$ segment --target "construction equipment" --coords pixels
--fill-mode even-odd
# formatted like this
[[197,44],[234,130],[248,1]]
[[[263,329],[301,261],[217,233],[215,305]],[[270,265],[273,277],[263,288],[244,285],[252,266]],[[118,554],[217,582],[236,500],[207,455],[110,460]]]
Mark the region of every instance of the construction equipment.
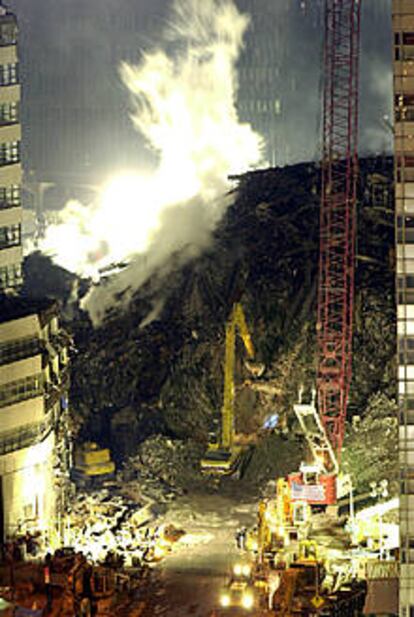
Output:
[[235,564],[233,571],[227,583],[221,592],[219,602],[222,612],[225,613],[230,610],[232,615],[235,608],[247,611],[252,610],[257,602],[257,595],[254,586],[254,579],[252,575],[252,568],[247,564]]
[[71,472],[72,479],[80,486],[85,487],[92,487],[100,485],[103,482],[114,477],[115,469],[115,465],[111,458],[110,450],[106,448],[100,448],[95,442],[85,442],[75,453],[75,465]]
[[288,567],[280,572],[280,584],[273,596],[272,607],[281,617],[302,617],[330,616],[353,617],[361,611],[364,605],[366,593],[366,584],[355,579],[349,570],[346,577],[341,579],[339,584],[336,577],[328,574],[323,562],[318,554],[317,545],[312,541],[304,541],[299,543],[299,550],[297,559]]
[[[303,496],[311,503],[327,505],[335,503],[337,498],[336,481],[344,433],[349,389],[351,378],[354,278],[355,225],[357,164],[358,100],[358,73],[360,14],[361,0],[325,0],[325,13],[323,123],[322,185],[321,194],[317,334],[318,365],[317,374],[317,400],[322,442],[319,460],[314,461],[314,490]],[[294,478],[293,484],[299,486],[307,483],[301,470]]]
[[306,501],[296,502],[291,501],[291,489],[288,482],[282,478],[278,478],[277,484],[276,497],[259,503],[258,512],[258,522],[256,527],[248,533],[246,540],[246,548],[256,554],[259,563],[274,563],[278,561],[286,548],[293,544],[306,538],[310,520],[310,508]]
[[116,588],[114,571],[108,568],[97,566],[92,566],[81,553],[61,553],[57,552],[51,561],[51,584],[60,590],[61,602],[60,615],[64,616],[82,615],[88,617],[92,614],[98,617],[109,616],[113,614],[112,609]]
[[235,364],[236,330],[240,335],[249,358],[253,357],[254,349],[248,329],[244,313],[241,304],[235,302],[229,319],[226,324],[225,339],[224,393],[221,414],[221,433],[220,438],[217,442],[210,440],[207,451],[201,461],[201,469],[203,474],[230,475],[237,469],[241,459],[242,447],[235,443],[234,410],[235,396],[235,387],[234,380]]

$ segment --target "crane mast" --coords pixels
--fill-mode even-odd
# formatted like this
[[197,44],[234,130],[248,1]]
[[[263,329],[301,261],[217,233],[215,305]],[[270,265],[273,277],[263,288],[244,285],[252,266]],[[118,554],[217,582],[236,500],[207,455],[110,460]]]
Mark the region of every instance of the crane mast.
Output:
[[354,278],[355,226],[357,162],[358,106],[358,68],[360,21],[360,0],[326,0],[325,5],[324,68],[325,77],[323,99],[323,139],[320,222],[320,239],[317,330],[317,396],[319,413],[328,439],[338,459],[343,442],[349,389],[351,378]]

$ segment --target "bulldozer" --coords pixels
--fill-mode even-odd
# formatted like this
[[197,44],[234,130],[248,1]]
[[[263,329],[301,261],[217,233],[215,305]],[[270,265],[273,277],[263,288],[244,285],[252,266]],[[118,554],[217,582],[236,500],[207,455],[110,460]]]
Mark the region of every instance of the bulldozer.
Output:
[[200,465],[203,474],[220,476],[234,474],[239,468],[242,456],[242,446],[235,443],[234,411],[235,393],[234,375],[235,363],[236,331],[240,333],[246,351],[250,359],[254,356],[254,349],[248,329],[243,309],[240,303],[235,303],[226,325],[225,340],[224,392],[221,413],[221,429],[219,439],[210,438],[207,450],[202,459]]

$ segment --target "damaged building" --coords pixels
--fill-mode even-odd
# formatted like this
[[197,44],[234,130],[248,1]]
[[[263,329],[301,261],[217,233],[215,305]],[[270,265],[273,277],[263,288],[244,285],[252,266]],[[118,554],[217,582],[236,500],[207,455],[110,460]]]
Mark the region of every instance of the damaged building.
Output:
[[66,472],[69,462],[68,434],[65,427],[68,407],[68,337],[60,327],[56,304],[46,301],[34,304],[15,299],[2,302],[0,323],[0,405],[2,422],[0,432],[1,521],[3,538],[13,537],[24,532],[42,532],[51,540],[50,534],[60,532],[60,514],[64,508],[66,489]]

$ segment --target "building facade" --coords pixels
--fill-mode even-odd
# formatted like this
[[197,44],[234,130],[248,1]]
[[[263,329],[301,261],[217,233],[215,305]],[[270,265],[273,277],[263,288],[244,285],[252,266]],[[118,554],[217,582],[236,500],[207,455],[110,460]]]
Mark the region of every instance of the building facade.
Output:
[[68,335],[60,328],[56,304],[47,300],[33,305],[16,298],[2,304],[0,321],[0,523],[3,541],[25,532],[40,533],[49,546],[53,538],[59,542],[68,485],[68,470],[70,453],[67,428],[68,358]]
[[22,174],[20,158],[21,128],[19,119],[20,105],[19,66],[17,52],[17,24],[16,17],[0,4],[0,293],[7,293],[19,288],[22,282],[22,229],[21,180]]
[[397,239],[397,318],[398,342],[399,432],[400,502],[400,583],[399,596],[401,617],[414,617],[414,611],[414,0],[393,0],[394,68],[395,147],[395,196]]

